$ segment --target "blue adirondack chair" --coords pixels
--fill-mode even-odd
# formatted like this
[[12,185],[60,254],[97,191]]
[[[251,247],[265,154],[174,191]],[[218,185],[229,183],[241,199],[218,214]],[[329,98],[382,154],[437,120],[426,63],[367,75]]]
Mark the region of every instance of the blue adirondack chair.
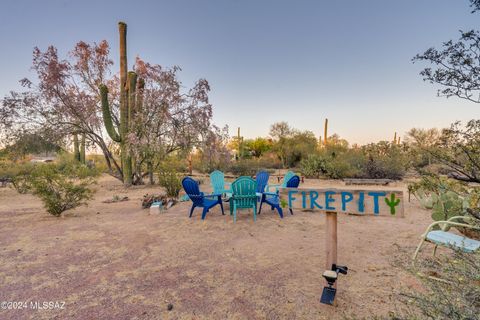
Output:
[[269,177],[269,173],[265,171],[261,171],[256,174],[256,184],[257,182],[256,192],[258,197],[261,198],[262,195],[268,183]]
[[236,222],[237,209],[245,209],[249,208],[253,209],[254,222],[256,221],[257,201],[257,196],[256,192],[257,188],[257,182],[251,178],[246,176],[236,179],[232,184],[232,190],[233,194],[230,200],[230,214],[233,214],[234,222]]
[[214,170],[210,175],[210,182],[213,189],[213,193],[216,194],[220,194],[231,193],[231,183],[225,182],[224,173],[218,170]]
[[203,208],[202,216],[202,220],[204,220],[209,210],[216,205],[219,204],[224,215],[224,211],[221,198],[221,194],[204,195],[204,193],[199,190],[199,186],[197,182],[193,179],[189,177],[185,177],[182,181],[182,185],[186,193],[190,199],[193,203],[190,212],[189,217],[191,217],[195,208],[199,207]]
[[[264,192],[262,195],[259,211],[259,215],[261,213],[262,205],[264,202],[271,206],[271,210],[277,209],[278,212],[281,218],[283,218],[283,211],[280,205],[279,195],[278,191],[274,193],[268,192]],[[287,182],[285,187],[288,188],[298,188],[300,181],[300,180],[299,176],[295,175],[294,176],[290,178]],[[293,215],[293,211],[290,207],[289,210],[292,216]]]
[[[283,178],[283,180],[281,184],[269,184],[267,185],[266,190],[268,192],[276,192],[280,189],[278,188],[285,188],[287,184],[287,182],[296,174],[292,171],[288,171]],[[276,189],[274,190],[270,190],[274,188]]]

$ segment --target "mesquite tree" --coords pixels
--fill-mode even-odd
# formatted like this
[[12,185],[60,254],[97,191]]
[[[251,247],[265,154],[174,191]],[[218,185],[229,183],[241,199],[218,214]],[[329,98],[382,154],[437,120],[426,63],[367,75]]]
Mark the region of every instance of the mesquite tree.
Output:
[[[427,82],[440,85],[442,89],[438,90],[438,95],[448,97],[454,96],[476,103],[480,103],[480,32],[476,30],[462,31],[458,41],[448,41],[443,43],[442,49],[430,48],[423,53],[415,56],[412,61],[430,62],[435,68],[428,67],[423,69],[420,73]],[[452,171],[451,176],[456,179],[472,182],[480,182],[480,160],[478,155],[480,151],[480,120],[470,120],[464,129],[459,122],[452,124],[451,128],[443,130],[436,147],[423,149],[427,154],[446,166]],[[472,11],[474,13],[480,10],[480,0],[470,0]]]
[[[444,42],[441,49],[431,47],[422,54],[418,54],[413,58],[413,62],[428,62],[434,66],[434,68],[428,67],[423,69],[420,73],[424,80],[439,85],[443,88],[438,90],[438,95],[448,97],[455,96],[476,103],[480,103],[480,33],[477,29],[476,30],[460,31],[461,35],[458,41],[451,40]],[[480,0],[471,0],[472,14],[480,10]]]
[[[141,98],[141,104],[137,99],[137,106],[134,110],[134,121],[131,125],[128,137],[128,144],[137,168],[145,165],[151,183],[153,183],[153,173],[159,168],[161,161],[170,154],[177,152],[188,152],[193,147],[201,147],[209,132],[217,130],[211,123],[212,113],[212,107],[208,100],[209,84],[205,79],[198,80],[192,88],[186,92],[181,92],[182,85],[177,76],[179,67],[168,69],[163,68],[159,65],[153,65],[137,58],[135,65],[135,69],[141,79],[144,79]],[[137,179],[141,180],[141,175],[136,174]]]

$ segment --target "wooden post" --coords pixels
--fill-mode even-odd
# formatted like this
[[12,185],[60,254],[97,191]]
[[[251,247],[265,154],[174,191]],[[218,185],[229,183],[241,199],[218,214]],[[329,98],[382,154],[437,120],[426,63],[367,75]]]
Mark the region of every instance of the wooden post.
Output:
[[[326,214],[326,266],[325,270],[331,270],[332,264],[337,264],[337,212],[327,211]],[[334,286],[336,289],[336,281]]]

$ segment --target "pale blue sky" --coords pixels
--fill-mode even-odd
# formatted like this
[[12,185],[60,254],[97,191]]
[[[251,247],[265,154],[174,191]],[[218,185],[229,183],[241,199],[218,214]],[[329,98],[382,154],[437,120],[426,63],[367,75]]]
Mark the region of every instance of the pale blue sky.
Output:
[[44,49],[50,44],[57,46],[62,53],[68,52],[79,39],[90,42],[105,39],[112,45],[113,58],[117,60],[117,21],[122,20],[128,23],[129,65],[137,54],[148,61],[166,66],[177,65],[182,67],[181,79],[187,87],[200,77],[208,79],[212,87],[211,100],[214,106],[214,122],[219,125],[228,124],[233,135],[239,125],[247,138],[267,134],[271,123],[284,120],[296,128],[312,130],[317,135],[321,135],[325,116],[329,118],[330,133],[335,132],[352,142],[364,143],[392,138],[394,130],[402,134],[412,127],[444,127],[456,120],[466,120],[480,116],[480,106],[455,99],[437,98],[435,87],[422,81],[418,73],[423,66],[410,63],[413,56],[431,46],[438,46],[444,41],[457,38],[459,29],[480,29],[480,14],[471,15],[467,0],[421,0],[267,1],[262,0],[236,1],[232,0],[128,1],[8,1],[1,2],[0,19],[0,71],[0,92],[2,96],[12,89],[18,89],[18,80],[30,74],[32,51],[34,45]]

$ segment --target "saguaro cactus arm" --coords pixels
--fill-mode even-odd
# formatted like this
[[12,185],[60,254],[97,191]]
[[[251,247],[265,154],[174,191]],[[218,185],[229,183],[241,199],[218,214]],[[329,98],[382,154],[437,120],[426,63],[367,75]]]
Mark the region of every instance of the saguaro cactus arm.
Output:
[[100,85],[100,91],[102,108],[104,124],[107,132],[112,140],[116,142],[121,142],[121,138],[120,136],[115,130],[112,119],[111,112],[108,101],[108,89],[104,84]]
[[136,95],[137,77],[136,73],[132,71],[131,71],[129,72],[128,73],[128,107],[128,122],[130,126],[133,124],[133,117],[136,111],[135,108]]
[[135,112],[140,113],[141,113],[143,105],[143,94],[145,86],[145,82],[144,79],[139,77],[137,81],[137,86],[136,101]]

